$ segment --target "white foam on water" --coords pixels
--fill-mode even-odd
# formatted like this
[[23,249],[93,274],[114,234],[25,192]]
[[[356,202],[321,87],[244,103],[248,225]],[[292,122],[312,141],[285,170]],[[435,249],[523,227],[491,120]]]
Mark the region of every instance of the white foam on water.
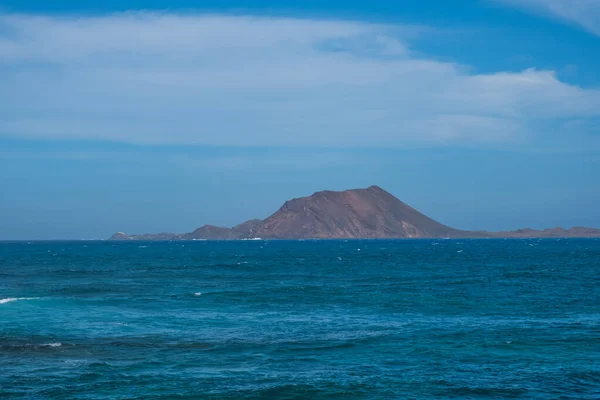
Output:
[[196,296],[201,296],[202,293],[201,292],[197,292],[193,294]]
[[54,342],[56,343],[50,343],[40,345],[43,347],[58,347],[62,346],[62,343],[58,342]]
[[86,359],[81,360],[79,359],[66,359],[68,360],[64,360],[64,363],[71,365],[80,366],[82,366],[90,363],[90,361]]
[[31,300],[40,299],[37,297],[33,298],[8,298],[0,299],[0,304],[3,304],[15,301],[24,300]]

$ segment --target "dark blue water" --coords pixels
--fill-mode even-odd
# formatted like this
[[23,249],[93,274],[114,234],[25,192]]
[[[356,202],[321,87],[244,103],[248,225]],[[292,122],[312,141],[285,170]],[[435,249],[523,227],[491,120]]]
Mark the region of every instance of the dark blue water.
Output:
[[122,243],[108,242],[60,242],[0,243],[0,398],[65,399],[250,399],[269,398],[278,399],[497,398],[600,399],[600,240],[550,240],[287,241]]

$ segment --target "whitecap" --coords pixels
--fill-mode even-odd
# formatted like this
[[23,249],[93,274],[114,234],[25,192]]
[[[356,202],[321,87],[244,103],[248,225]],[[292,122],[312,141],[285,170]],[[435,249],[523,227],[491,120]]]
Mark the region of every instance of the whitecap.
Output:
[[85,365],[90,363],[88,360],[84,359],[85,360],[73,359],[68,359],[63,361],[66,362],[64,363],[71,365],[80,366]]
[[0,304],[3,304],[15,301],[24,300],[33,300],[38,299],[37,297],[35,298],[8,298],[0,299]]
[[40,345],[43,347],[58,347],[62,346],[62,343],[58,342],[54,342],[56,343],[50,343]]
[[202,293],[201,292],[197,292],[193,294],[196,296],[201,296]]

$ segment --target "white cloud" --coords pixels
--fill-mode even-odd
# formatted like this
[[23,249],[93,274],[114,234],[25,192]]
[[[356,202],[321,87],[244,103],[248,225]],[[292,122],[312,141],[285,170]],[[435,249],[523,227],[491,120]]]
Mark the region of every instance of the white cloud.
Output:
[[207,152],[202,153],[177,146],[168,148],[145,147],[123,150],[108,149],[104,150],[74,149],[65,149],[59,150],[48,148],[0,150],[0,160],[59,160],[88,162],[95,161],[114,164],[129,170],[138,165],[145,165],[159,163],[164,167],[170,166],[183,170],[236,170],[245,171],[249,169],[312,170],[328,167],[347,166],[363,160],[361,156],[350,151],[277,149],[266,152],[257,152],[252,149],[231,149],[226,153],[221,152],[214,154]]
[[552,71],[528,70],[518,73],[472,74],[468,67],[418,56],[410,50],[410,37],[422,31],[419,27],[379,25],[361,22],[240,16],[164,14],[138,12],[95,17],[58,17],[0,14],[0,135],[33,138],[67,138],[105,140],[145,144],[187,144],[253,146],[402,146],[412,144],[462,145],[500,143],[520,143],[543,138],[541,129],[550,121],[576,119],[585,130],[586,121],[600,116],[600,91],[580,88],[561,82]]
[[168,157],[168,162],[185,170],[196,170],[200,169],[219,170],[241,170],[246,171],[250,169],[304,170],[315,170],[326,167],[345,166],[361,161],[360,157],[349,153],[345,153],[337,151],[304,151],[300,153],[280,151],[281,152],[272,152],[267,155],[248,154],[235,156],[206,156],[200,157],[196,155],[182,154],[173,154]]
[[572,24],[577,24],[592,33],[600,36],[600,1],[596,0],[491,0],[499,2],[540,13],[553,17]]

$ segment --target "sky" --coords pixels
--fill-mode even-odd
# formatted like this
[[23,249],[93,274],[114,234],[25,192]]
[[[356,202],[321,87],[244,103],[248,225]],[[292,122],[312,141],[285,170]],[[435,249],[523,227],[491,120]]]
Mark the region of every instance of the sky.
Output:
[[188,232],[204,224],[231,226],[249,219],[267,217],[286,200],[326,189],[339,190],[379,185],[428,216],[455,228],[490,230],[583,226],[600,227],[600,0],[454,0],[361,1],[313,0],[269,1],[109,0],[97,2],[58,0],[2,0],[0,14],[0,240],[67,239],[102,239],[114,233]]

